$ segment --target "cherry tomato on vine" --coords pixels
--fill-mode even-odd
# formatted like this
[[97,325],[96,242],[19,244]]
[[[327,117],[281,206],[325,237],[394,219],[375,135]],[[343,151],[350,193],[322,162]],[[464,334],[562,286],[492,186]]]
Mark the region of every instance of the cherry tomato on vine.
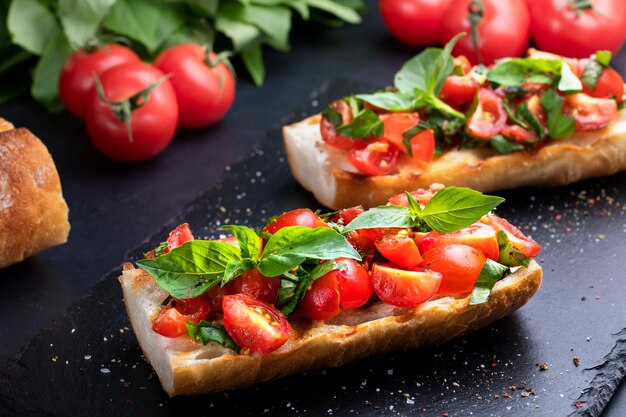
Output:
[[384,302],[394,306],[407,308],[416,306],[430,299],[437,291],[441,283],[441,274],[424,268],[414,268],[410,270],[400,269],[391,264],[386,264],[374,263],[372,267],[371,278],[374,289],[379,298]]
[[273,306],[264,302],[243,294],[225,295],[222,304],[224,319],[224,325],[227,332],[241,348],[264,354],[274,351],[286,343],[292,332],[292,328],[284,315]]
[[153,64],[165,74],[171,74],[170,80],[176,94],[180,115],[178,125],[183,128],[199,128],[209,126],[223,119],[231,107],[235,96],[235,78],[229,67],[212,52],[208,52],[205,47],[195,44],[180,44],[168,48],[158,56]]
[[428,269],[441,273],[442,277],[441,285],[437,293],[441,295],[451,295],[467,293],[472,291],[476,281],[482,270],[487,258],[478,250],[469,246],[458,244],[451,244],[440,246],[423,253],[424,262],[423,266]]
[[202,298],[197,297],[188,299],[174,299],[167,304],[160,313],[155,320],[152,327],[153,331],[163,336],[173,338],[185,335],[187,334],[186,325],[187,322],[197,323],[206,318],[211,310],[210,304]]
[[99,76],[108,69],[124,63],[135,62],[140,62],[140,58],[129,48],[119,44],[106,44],[96,48],[92,51],[81,49],[74,52],[65,60],[59,79],[59,94],[61,100],[69,112],[82,119],[85,115],[87,100],[90,91],[94,85],[94,74]]
[[[170,143],[175,134],[178,118],[178,108],[173,88],[162,72],[149,64],[139,62],[119,65],[104,72],[100,78],[103,94],[101,98],[97,88],[92,89],[87,101],[85,120],[88,133],[93,144],[102,152],[111,158],[123,161],[136,161],[148,159],[157,155]],[[128,114],[124,112],[122,102],[129,101],[131,110]],[[137,96],[142,91],[147,92],[144,96]]]
[[396,146],[386,141],[378,140],[369,143],[365,146],[352,148],[348,153],[347,158],[351,165],[364,174],[373,176],[390,174],[396,169],[398,158],[400,151]]
[[[488,65],[492,64],[496,59],[506,57],[521,56],[527,47],[530,37],[530,15],[527,6],[523,0],[458,0],[452,2],[444,15],[442,22],[442,42],[446,43],[459,33],[466,31],[467,35],[460,39],[452,51],[454,55],[464,55],[474,64],[482,63]],[[477,32],[473,34],[470,15],[475,16]],[[474,48],[474,39],[476,39],[478,48]],[[472,10],[470,14],[470,5]]]
[[500,133],[504,126],[507,120],[507,116],[502,103],[502,99],[491,90],[487,88],[481,88],[479,91],[478,104],[467,122],[466,129],[467,133],[476,138],[485,139],[490,139]]
[[315,214],[312,210],[304,208],[305,209],[297,209],[286,212],[282,214],[270,222],[264,229],[268,233],[273,234],[285,227],[292,226],[302,226],[311,228],[326,227],[330,227],[325,221]]
[[427,46],[435,44],[440,41],[441,29],[440,23],[451,1],[452,0],[380,0],[379,5],[381,16],[386,26],[394,37],[407,44],[415,46]]
[[280,288],[280,277],[265,277],[255,268],[247,271],[240,277],[236,278],[232,287],[233,293],[240,293],[245,294],[260,300],[269,304],[274,304],[276,301],[277,295]]
[[539,48],[546,51],[569,57],[585,58],[599,50],[610,50],[614,55],[620,50],[626,39],[626,28],[623,24],[626,20],[626,3],[622,0],[545,0],[531,2],[531,13],[532,19],[531,28],[533,38]]

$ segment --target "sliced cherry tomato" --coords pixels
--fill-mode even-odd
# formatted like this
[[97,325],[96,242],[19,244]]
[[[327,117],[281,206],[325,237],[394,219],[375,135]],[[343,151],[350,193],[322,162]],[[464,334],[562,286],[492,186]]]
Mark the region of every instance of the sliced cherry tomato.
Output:
[[201,296],[209,303],[212,312],[217,312],[222,310],[222,303],[224,296],[229,295],[233,293],[232,286],[230,282],[224,286],[217,285],[211,288]]
[[359,252],[366,250],[373,250],[375,247],[375,241],[357,231],[350,231],[346,236],[346,238],[351,245]]
[[454,71],[452,71],[456,74],[459,74],[466,75],[471,71],[472,67],[470,60],[465,56],[463,55],[459,55],[455,57],[454,58]]
[[81,49],[74,52],[65,60],[59,79],[59,94],[61,100],[69,112],[80,118],[84,118],[89,94],[94,85],[94,74],[99,76],[108,69],[124,63],[133,62],[140,62],[138,55],[126,46],[115,44],[106,44],[91,51]]
[[[440,191],[444,187],[442,184],[432,183],[429,189],[419,189],[415,191],[411,191],[409,194],[418,202],[422,205],[426,205],[432,198],[436,192]],[[393,196],[388,200],[390,204],[395,205],[407,207],[409,206],[407,197],[405,193],[401,193]]]
[[453,75],[448,76],[441,90],[440,95],[441,99],[452,105],[462,106],[473,101],[479,89],[479,84],[473,77],[466,75],[462,76]]
[[480,251],[488,258],[497,261],[499,254],[499,247],[496,234],[496,230],[488,225],[480,222],[474,224],[454,232],[443,234],[435,231],[429,232],[427,236],[423,239],[421,249],[423,253],[440,246],[452,244],[463,244],[474,248]]
[[343,225],[347,225],[359,215],[363,213],[364,211],[363,207],[361,205],[341,210],[332,217],[332,221],[338,223],[342,223]]
[[247,271],[240,277],[236,278],[232,288],[233,293],[240,293],[245,294],[260,300],[269,304],[274,304],[276,301],[277,295],[280,288],[280,277],[265,277],[255,268]]
[[379,5],[380,13],[385,24],[394,37],[407,44],[415,46],[427,46],[438,43],[442,32],[440,23],[444,15],[451,0],[380,0]]
[[398,233],[402,230],[407,230],[409,229],[397,228],[370,228],[368,229],[358,229],[357,232],[361,235],[369,239],[374,242],[381,238],[385,233],[391,233],[393,232]]
[[[384,125],[384,133],[381,139],[386,140],[393,144],[403,153],[409,154],[405,145],[403,136],[406,131],[416,126],[419,121],[419,115],[415,113],[389,113],[391,114],[381,116],[380,118]],[[434,153],[435,145],[434,135],[431,129],[427,129],[415,135],[410,140],[412,153],[412,157],[419,160],[430,161]]]
[[391,262],[403,268],[410,268],[422,263],[422,257],[416,243],[406,230],[403,230],[399,232],[388,232],[376,241],[376,248],[383,256]]
[[518,125],[505,125],[501,132],[501,135],[516,142],[521,142],[521,143],[534,141],[538,139],[538,135],[533,131],[528,130]]
[[189,227],[189,223],[185,223],[178,226],[170,232],[166,242],[168,247],[162,252],[163,255],[167,253],[173,249],[180,246],[184,243],[195,239]]
[[296,209],[283,213],[267,225],[264,229],[268,233],[273,234],[285,227],[292,226],[302,226],[312,228],[325,227],[329,227],[327,223],[313,212],[311,209]]
[[155,320],[152,327],[153,331],[163,336],[173,338],[185,335],[187,334],[186,323],[191,322],[196,324],[207,317],[211,310],[210,304],[203,298],[197,297],[188,299],[173,299],[165,306]]
[[333,270],[331,272],[314,281],[310,288],[305,294],[299,306],[299,311],[306,317],[312,320],[328,320],[339,314],[340,310],[341,300],[338,280]]
[[502,230],[506,232],[510,242],[515,249],[523,254],[527,257],[534,257],[538,255],[542,248],[538,243],[531,238],[527,237],[524,233],[504,219],[494,214],[490,214],[482,218],[480,221],[490,225],[498,232]]
[[185,128],[197,128],[209,126],[223,119],[231,107],[235,96],[235,77],[226,64],[218,58],[214,52],[208,52],[206,47],[196,44],[178,44],[167,49],[156,58],[154,65],[166,74],[172,74],[170,80],[174,89],[180,112],[178,126]]
[[367,269],[354,260],[346,258],[339,258],[335,261],[343,267],[330,273],[334,273],[339,283],[339,287],[341,308],[346,309],[353,309],[363,306],[372,296],[374,292],[371,282],[369,273]]
[[576,130],[583,131],[595,130],[600,129],[606,126],[617,118],[617,104],[615,100],[590,97],[585,94],[579,93],[565,96],[565,112],[573,117],[576,122]]
[[386,141],[372,141],[364,147],[357,147],[350,150],[347,156],[348,161],[358,170],[364,174],[374,176],[391,174],[396,168],[400,150],[395,146]]
[[433,270],[442,274],[441,286],[439,287],[438,294],[443,295],[451,295],[467,293],[473,290],[476,280],[480,274],[487,258],[478,250],[469,246],[456,244],[437,247],[428,251],[423,254],[424,261],[423,266],[428,269]]
[[[602,73],[594,89],[592,91],[584,82],[582,92],[592,97],[601,98],[615,98],[619,104],[621,103],[624,95],[624,81],[620,74],[611,68],[605,68]],[[578,64],[578,73],[581,77],[589,63],[589,59],[581,59]]]
[[249,296],[242,294],[224,296],[222,305],[224,316],[224,325],[227,332],[241,348],[264,354],[274,351],[286,343],[292,333],[292,329],[286,317],[273,306]]
[[468,121],[466,129],[471,136],[482,139],[490,139],[500,133],[505,124],[507,119],[507,115],[503,107],[501,98],[488,88],[481,88],[479,91],[478,105]]
[[391,264],[386,264],[374,263],[372,267],[371,278],[374,290],[380,299],[384,302],[394,306],[407,308],[416,306],[430,299],[437,291],[441,283],[441,274],[424,268],[415,268],[411,270],[400,269]]
[[[338,126],[333,125],[327,118],[323,116],[320,123],[320,132],[323,139],[328,145],[342,149],[351,149],[355,144],[355,140],[337,133],[336,129]],[[348,103],[343,100],[339,100],[332,103],[329,107],[339,113],[342,119],[339,126],[350,123],[353,119],[352,111]]]

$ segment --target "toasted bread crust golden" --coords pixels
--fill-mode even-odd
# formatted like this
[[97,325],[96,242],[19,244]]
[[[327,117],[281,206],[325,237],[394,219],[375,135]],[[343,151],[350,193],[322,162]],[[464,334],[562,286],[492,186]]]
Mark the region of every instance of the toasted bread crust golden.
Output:
[[432,183],[470,187],[479,191],[488,192],[525,186],[554,186],[568,184],[582,179],[612,174],[626,169],[626,110],[621,110],[616,121],[606,128],[595,132],[579,133],[551,142],[535,151],[522,151],[499,155],[485,147],[480,149],[454,149],[428,163],[404,161],[399,164],[397,173],[384,176],[368,176],[357,173],[346,161],[345,151],[329,147],[324,142],[319,131],[320,116],[316,115],[282,129],[288,159],[293,175],[302,186],[313,193],[320,203],[330,208],[337,209],[361,204],[367,208],[386,203],[390,196],[409,190],[428,187]]
[[12,125],[4,119],[0,119],[0,267],[8,266],[49,247],[66,242],[69,233],[68,208],[62,196],[60,180],[52,159],[44,144],[28,130],[22,128],[14,129]]
[[156,371],[165,390],[170,396],[198,394],[243,387],[256,383],[319,368],[340,365],[367,356],[388,351],[442,342],[482,327],[513,312],[526,303],[539,288],[542,280],[542,268],[533,260],[528,268],[521,268],[496,283],[488,303],[472,306],[468,305],[469,296],[461,298],[446,297],[429,301],[413,309],[398,309],[380,302],[355,310],[345,311],[330,321],[291,321],[295,331],[289,341],[277,351],[265,355],[251,354],[237,354],[214,343],[205,346],[186,337],[171,339],[158,335],[151,330],[152,321],[167,295],[147,273],[128,264],[124,265],[123,275],[119,277],[127,310],[138,341],[148,360]]

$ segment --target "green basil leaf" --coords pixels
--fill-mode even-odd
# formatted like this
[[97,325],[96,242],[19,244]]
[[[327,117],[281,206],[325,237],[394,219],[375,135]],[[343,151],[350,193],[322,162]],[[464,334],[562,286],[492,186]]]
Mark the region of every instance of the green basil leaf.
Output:
[[385,91],[372,94],[362,94],[356,95],[357,98],[367,102],[377,107],[395,112],[409,111],[416,108],[416,103],[415,98],[411,95],[398,92]]
[[402,228],[415,226],[415,223],[412,218],[408,208],[399,206],[389,205],[372,208],[360,214],[345,227],[344,232],[352,231],[360,229],[378,228],[397,227]]
[[530,128],[542,138],[547,134],[544,127],[536,118],[530,110],[527,102],[524,102],[519,105],[516,116],[526,122],[527,122],[528,126],[526,127],[522,125],[522,127],[526,128]]
[[561,74],[557,88],[560,91],[569,93],[578,92],[582,91],[582,84],[580,80],[574,73],[569,65],[565,63],[562,63],[561,68]]
[[330,228],[309,228],[301,226],[290,226],[282,229],[275,233],[266,244],[257,268],[262,275],[269,277],[277,276],[287,272],[299,265],[306,259],[321,259],[332,260],[340,257],[344,257],[357,260],[361,260],[360,256],[351,245],[341,234]]
[[58,6],[59,8],[58,13],[66,36],[70,44],[76,47],[81,48],[85,47],[89,41],[93,40],[100,25],[106,16],[109,10],[116,0],[59,0]]
[[241,260],[230,260],[227,264],[225,268],[223,276],[220,284],[223,286],[230,281],[237,277],[241,276],[249,270],[253,269],[256,265],[256,263],[250,259],[246,258]]
[[[276,305],[284,305],[291,301],[295,297],[297,288],[297,283],[290,279],[282,278],[280,282],[280,287],[277,296]],[[285,314],[289,314],[289,312],[285,313],[285,311],[280,310]]]
[[163,241],[165,242],[161,242],[154,250],[154,256],[157,257],[162,255],[163,253],[168,247],[167,241]]
[[234,50],[239,51],[243,50],[253,43],[257,42],[261,36],[261,31],[256,26],[243,22],[242,22],[222,16],[218,16],[215,21],[215,28],[217,31],[222,33],[232,41]]
[[362,20],[360,16],[354,9],[359,7],[350,8],[346,5],[344,5],[337,1],[327,0],[306,0],[306,2],[310,7],[318,9],[327,12],[348,23],[354,24],[358,24]]
[[572,134],[575,130],[575,121],[571,118],[564,115],[563,110],[563,105],[564,99],[552,89],[550,89],[541,97],[541,105],[546,113],[549,136],[554,139],[558,139]]
[[[506,58],[498,61],[494,67],[487,73],[487,81],[507,87],[514,87],[521,86],[526,82],[528,77],[539,75],[543,76],[542,80],[546,80],[545,75],[560,76],[563,65],[561,59],[525,58]],[[548,78],[550,83],[553,78]]]
[[197,297],[212,287],[220,283],[230,261],[237,261],[241,259],[240,251],[236,247],[222,242],[201,240],[192,240],[185,243],[166,254],[153,259],[144,259],[137,261],[137,265],[151,275],[160,287],[176,298]]
[[600,50],[595,52],[595,61],[601,65],[605,67],[609,67],[612,59],[612,55],[611,51],[605,50]]
[[263,51],[260,42],[256,42],[249,45],[245,48],[241,50],[241,57],[246,67],[256,86],[260,86],[263,84],[265,76],[265,69],[263,61]]
[[590,59],[586,67],[581,76],[582,81],[590,90],[594,90],[600,78],[604,72],[605,68],[601,64],[594,60]]
[[523,150],[524,146],[521,144],[510,140],[506,138],[501,135],[497,135],[491,139],[489,143],[499,154],[505,154],[517,151]]
[[258,236],[254,230],[248,227],[239,225],[226,225],[221,227],[221,229],[232,232],[237,239],[242,258],[250,258],[251,260],[256,262],[259,258],[261,253],[261,242]]
[[[50,40],[56,37],[62,31],[52,11],[39,1],[35,0],[13,0],[9,8],[6,24],[13,43],[36,55],[42,55]],[[8,57],[2,56],[3,61]]]
[[498,262],[504,265],[512,267],[515,266],[523,266],[528,267],[530,262],[530,258],[526,257],[523,253],[519,252],[511,243],[509,239],[508,235],[504,230],[500,230],[497,234],[497,238],[500,250],[499,255]]
[[313,283],[316,280],[335,269],[345,268],[345,266],[342,262],[337,263],[333,261],[321,263],[310,271],[298,276],[298,284],[297,289],[286,305],[280,310],[283,314],[287,315],[294,311],[299,303],[301,302],[308,289]]
[[442,100],[437,97],[438,96],[431,96],[425,97],[425,101],[429,106],[442,112],[449,115],[461,120],[465,120],[466,116],[462,113],[453,108]]
[[409,192],[405,192],[409,206],[409,211],[410,215],[415,217],[418,218],[420,217],[423,210],[422,210],[421,206]]
[[188,4],[192,9],[195,14],[206,17],[213,17],[217,14],[219,4],[219,0],[167,0],[171,2],[176,2]]
[[58,85],[58,80],[64,63],[66,59],[70,54],[72,50],[63,33],[61,32],[54,36],[45,47],[41,58],[36,65],[33,77],[33,82],[31,88],[31,94],[39,103],[43,105],[50,111],[57,111],[62,110],[63,106],[59,98]]
[[383,135],[384,131],[384,125],[380,120],[377,114],[372,109],[364,109],[349,123],[341,126],[337,128],[337,133],[352,139],[362,139],[370,137],[379,137]]
[[420,120],[416,125],[410,128],[403,133],[402,138],[403,144],[409,156],[413,156],[411,139],[430,127],[428,123],[422,120]]
[[224,326],[215,322],[202,321],[197,324],[189,322],[186,323],[187,333],[188,337],[198,340],[205,345],[206,345],[210,342],[218,343],[226,348],[231,349],[238,353],[240,352],[240,348],[228,334]]
[[446,187],[436,193],[422,211],[420,216],[423,221],[434,230],[441,233],[446,233],[458,230],[474,223],[505,200],[500,197],[485,195],[477,191],[468,188],[460,187]]
[[327,107],[321,113],[323,117],[327,120],[335,127],[336,127],[340,126],[343,122],[343,118],[341,114],[337,111],[331,107]]
[[[530,129],[531,127],[527,121],[524,118],[520,111],[520,107],[527,103],[525,102],[519,105],[517,111],[514,110],[509,99],[505,98],[502,102],[503,107],[509,118],[516,124],[526,129]],[[526,104],[526,111],[530,111],[529,110]]]
[[493,287],[497,281],[501,279],[509,270],[509,268],[494,261],[488,259],[483,267],[470,296],[469,305],[475,305],[485,303],[487,302],[491,293]]
[[251,2],[246,2],[228,1],[222,3],[218,11],[218,17],[224,17],[232,20],[246,23],[256,27],[266,36],[266,42],[276,49],[285,52],[289,50],[288,38],[291,27],[291,10],[281,5],[256,5]]

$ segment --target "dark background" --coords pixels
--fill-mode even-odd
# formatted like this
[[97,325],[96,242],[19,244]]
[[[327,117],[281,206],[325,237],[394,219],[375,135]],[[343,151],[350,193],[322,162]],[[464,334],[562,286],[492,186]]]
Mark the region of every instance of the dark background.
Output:
[[[48,250],[22,263],[0,271],[0,316],[3,320],[3,336],[0,340],[0,363],[18,358],[22,347],[53,320],[60,319],[70,305],[88,293],[101,277],[127,259],[127,251],[155,233],[200,193],[213,187],[223,178],[234,174],[225,168],[249,157],[254,146],[260,143],[266,131],[293,119],[293,109],[312,104],[324,87],[339,76],[380,87],[390,83],[394,74],[404,61],[415,54],[417,50],[401,45],[390,37],[381,22],[373,1],[361,24],[332,30],[311,26],[295,28],[291,53],[283,54],[266,51],[267,78],[263,88],[257,88],[245,77],[239,80],[235,104],[226,119],[217,126],[201,131],[180,133],[167,151],[157,158],[142,164],[124,165],[107,160],[91,147],[82,123],[67,114],[50,114],[27,97],[0,107],[0,115],[18,126],[28,127],[45,142],[53,156],[60,174],[66,199],[70,208],[71,236],[66,245]],[[609,417],[626,415],[626,389],[622,387],[602,416]],[[621,53],[613,63],[622,74],[626,74],[626,54]],[[523,198],[531,207],[535,193],[523,190]],[[609,179],[609,184],[619,187],[625,176]],[[623,308],[610,318],[624,323]],[[577,252],[576,242],[569,239],[570,252]],[[221,189],[224,195],[232,192],[227,189]],[[603,257],[601,251],[594,256]]]

